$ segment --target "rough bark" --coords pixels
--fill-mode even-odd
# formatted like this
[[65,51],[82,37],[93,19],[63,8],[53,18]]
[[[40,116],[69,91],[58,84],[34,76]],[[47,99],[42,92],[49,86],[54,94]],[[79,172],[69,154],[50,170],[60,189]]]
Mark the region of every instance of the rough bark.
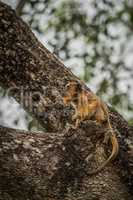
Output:
[[[0,81],[4,88],[14,88],[10,92],[17,100],[20,103],[30,112],[35,115],[45,128],[49,131],[53,131],[61,129],[64,125],[64,118],[66,122],[67,113],[62,112],[63,108],[62,95],[64,87],[68,80],[74,79],[74,75],[68,71],[66,67],[37,40],[34,35],[30,30],[28,26],[19,18],[15,14],[12,10],[2,4],[1,3],[0,12],[1,13],[0,30]],[[30,96],[32,96],[32,106],[31,108],[30,101]],[[22,99],[22,94],[23,96],[23,102]]]
[[1,127],[0,132],[0,199],[5,200],[34,199],[38,200],[47,199],[65,199],[69,200],[84,199],[90,200],[97,199],[115,200],[123,199],[125,200],[132,199],[131,190],[133,183],[132,179],[133,175],[133,157],[131,149],[132,138],[131,134],[131,130],[127,123],[118,113],[110,112],[112,125],[119,130],[119,137],[120,151],[117,160],[107,167],[104,171],[94,176],[87,176],[86,172],[99,166],[108,156],[110,147],[104,147],[102,143],[104,135],[106,131],[103,127],[91,121],[85,121],[77,130],[71,129],[66,132],[65,126],[69,127],[73,110],[69,105],[67,108],[63,105],[62,96],[64,87],[69,80],[77,79],[65,66],[38,41],[25,23],[19,18],[16,15],[12,9],[0,2],[0,83],[7,89],[12,88],[9,93],[31,113],[36,117],[45,129],[47,133],[44,134],[36,133],[21,132],[17,130],[6,129]]
[[[94,159],[93,155],[95,155],[95,167],[98,167],[105,159],[103,150],[101,145],[97,143],[97,149],[95,153],[95,142],[98,137],[100,143],[103,139],[103,136],[106,130],[102,129],[93,122],[84,123],[84,124],[77,130],[70,129],[69,132],[60,134],[56,133],[30,133],[3,128],[0,128],[0,200],[23,200],[28,199],[32,200],[53,199],[67,199],[71,200],[84,199],[91,200],[95,199],[118,200],[123,199],[130,200],[132,199],[127,190],[126,186],[121,181],[120,177],[117,175],[116,164],[110,166],[104,171],[95,176],[86,176],[86,171],[93,169]],[[89,154],[88,163],[84,160]]]

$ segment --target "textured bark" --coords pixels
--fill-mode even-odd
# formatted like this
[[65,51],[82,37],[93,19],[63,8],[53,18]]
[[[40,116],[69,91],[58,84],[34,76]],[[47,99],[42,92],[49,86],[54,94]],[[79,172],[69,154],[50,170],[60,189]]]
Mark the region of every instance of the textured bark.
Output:
[[[49,131],[53,131],[61,129],[64,125],[64,118],[66,122],[67,113],[62,111],[63,107],[62,97],[63,89],[67,81],[71,79],[74,79],[74,75],[67,70],[64,65],[39,42],[26,24],[20,19],[16,16],[14,12],[4,5],[0,7],[1,18],[0,25],[0,83],[6,88],[17,88],[11,91],[12,95],[17,99],[17,101],[23,103],[25,108],[36,116],[45,128]],[[32,97],[32,109],[29,104],[30,100],[30,94]],[[24,98],[22,102],[22,96],[20,93],[20,91],[24,93]],[[41,94],[41,99],[38,94],[38,93]]]
[[[0,199],[5,200],[18,200],[33,199],[37,200],[48,199],[91,200],[95,199],[108,200],[128,200],[132,199],[131,192],[133,185],[133,167],[132,138],[132,131],[125,120],[117,113],[110,111],[110,116],[113,126],[119,130],[119,137],[120,151],[116,161],[111,164],[102,172],[94,176],[87,176],[85,171],[90,171],[98,166],[106,159],[110,152],[110,147],[104,147],[102,143],[104,135],[106,131],[103,127],[91,121],[86,121],[76,130],[72,129],[66,130],[72,122],[71,117],[74,111],[70,106],[66,107],[63,104],[62,98],[64,87],[69,80],[77,79],[65,66],[38,41],[25,23],[19,18],[15,14],[7,5],[0,3],[0,82],[5,89],[13,88],[10,93],[19,103],[23,104],[24,108],[34,115],[39,121],[45,129],[47,133],[31,133],[3,128],[0,129]],[[23,102],[22,99],[22,94],[23,92]]]
[[[119,176],[117,174],[116,165],[111,165],[104,171],[95,176],[87,176],[86,171],[93,169],[94,159],[93,155],[95,155],[96,160],[95,167],[97,167],[105,160],[103,150],[100,144],[97,143],[97,150],[95,153],[95,142],[97,137],[101,143],[105,130],[93,122],[82,123],[82,127],[77,130],[70,129],[69,132],[60,134],[56,133],[30,133],[3,128],[0,128],[0,199],[3,200],[23,200],[28,199],[32,200],[53,199],[67,199],[71,200],[84,199],[90,200],[97,199],[116,200],[124,199],[128,200],[132,199],[125,186],[121,181]],[[88,162],[85,162],[85,158],[89,155]],[[92,165],[88,164],[92,163]]]

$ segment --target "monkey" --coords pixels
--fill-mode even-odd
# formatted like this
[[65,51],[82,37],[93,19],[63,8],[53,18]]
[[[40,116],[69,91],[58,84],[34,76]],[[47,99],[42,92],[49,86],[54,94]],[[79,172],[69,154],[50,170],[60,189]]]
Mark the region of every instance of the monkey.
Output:
[[72,120],[76,120],[75,125],[74,127],[77,128],[80,123],[81,122],[86,119],[90,119],[92,118],[97,122],[100,124],[104,124],[107,129],[108,129],[107,134],[105,134],[104,141],[106,144],[110,141],[112,145],[112,150],[111,154],[105,162],[99,167],[97,169],[90,172],[87,174],[90,175],[96,174],[98,173],[106,167],[109,163],[115,159],[118,154],[119,149],[119,145],[115,134],[110,122],[109,115],[109,111],[107,105],[96,95],[86,86],[82,86],[80,82],[76,80],[77,81],[73,80],[66,85],[66,91],[63,97],[63,101],[65,105],[71,104],[74,108],[75,112],[73,116],[72,115]]

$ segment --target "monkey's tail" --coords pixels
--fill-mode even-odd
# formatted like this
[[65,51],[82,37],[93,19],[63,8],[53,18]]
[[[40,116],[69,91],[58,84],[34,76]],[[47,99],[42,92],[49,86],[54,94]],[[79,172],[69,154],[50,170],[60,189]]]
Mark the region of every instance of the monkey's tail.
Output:
[[112,146],[112,150],[111,154],[108,159],[104,162],[103,163],[102,165],[95,170],[94,170],[90,172],[86,172],[87,175],[94,175],[98,173],[104,169],[109,163],[115,159],[118,154],[119,148],[118,142],[116,137],[114,133],[115,132],[112,132],[114,130],[110,130],[111,132],[110,139],[111,141]]

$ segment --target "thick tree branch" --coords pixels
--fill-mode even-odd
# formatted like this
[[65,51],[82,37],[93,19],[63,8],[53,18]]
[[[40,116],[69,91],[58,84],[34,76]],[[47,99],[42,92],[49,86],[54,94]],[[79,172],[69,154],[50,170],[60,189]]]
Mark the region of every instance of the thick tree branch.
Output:
[[[96,176],[88,177],[85,172],[96,167],[107,158],[104,152],[105,149],[102,144],[104,134],[106,130],[92,122],[84,122],[81,127],[77,130],[70,129],[69,132],[65,131],[66,122],[71,123],[71,117],[73,110],[69,107],[65,108],[62,101],[62,96],[66,83],[70,80],[77,79],[65,66],[38,41],[25,23],[15,15],[15,13],[6,5],[0,2],[0,82],[16,100],[20,103],[37,118],[49,133],[45,134],[21,133],[8,129],[1,128],[0,133],[0,137],[1,141],[0,146],[0,166],[2,166],[0,170],[1,181],[0,182],[0,196],[2,200],[9,199],[34,199],[38,200],[47,199],[85,199],[89,200],[96,199],[116,200],[123,199],[132,199],[128,192],[133,185],[132,179],[133,175],[132,155],[130,145],[132,141],[131,131],[127,123],[119,114],[112,111],[110,113],[111,122],[120,132],[119,138],[120,150],[119,156],[114,164],[109,166],[103,171]],[[57,132],[55,134],[49,132]],[[111,149],[107,146],[107,150]]]
[[49,131],[54,131],[60,129],[64,126],[64,114],[66,120],[66,113],[63,113],[63,105],[61,96],[65,85],[68,80],[74,79],[74,75],[67,70],[64,65],[39,42],[26,24],[22,20],[17,17],[13,11],[8,8],[10,7],[4,6],[1,2],[0,14],[1,12],[1,16],[0,27],[1,25],[0,34],[0,81],[2,85],[6,88],[10,89],[10,93],[16,98],[19,103],[24,104],[23,106],[30,112],[35,115],[45,128]]
[[[77,130],[70,129],[67,133],[62,132],[62,134],[56,133],[47,133],[43,134],[39,133],[29,133],[10,129],[0,128],[0,200],[12,199],[15,200],[23,199],[36,200],[45,199],[49,200],[54,199],[84,200],[85,199],[89,200],[96,199],[107,199],[105,200],[115,199],[119,200],[122,199],[131,200],[131,196],[129,195],[125,186],[121,181],[115,169],[112,172],[112,166],[110,165],[107,170],[103,171],[97,176],[88,177],[86,174],[88,167],[92,169],[95,160],[95,167],[97,167],[106,159],[101,156],[101,151],[104,156],[103,149],[97,143],[97,150],[95,153],[95,146],[96,138],[99,138],[99,141],[103,139],[103,136],[106,130],[102,129],[93,122],[83,123],[82,127]],[[88,163],[84,160],[88,155]],[[89,165],[91,161],[93,164]]]

